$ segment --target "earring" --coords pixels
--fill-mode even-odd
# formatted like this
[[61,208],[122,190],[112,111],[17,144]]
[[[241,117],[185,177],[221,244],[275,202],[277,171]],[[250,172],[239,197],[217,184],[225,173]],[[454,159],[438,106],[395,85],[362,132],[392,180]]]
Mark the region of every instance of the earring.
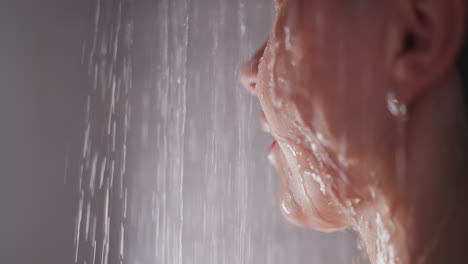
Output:
[[387,107],[390,113],[396,118],[395,151],[395,169],[396,181],[398,188],[398,190],[403,192],[407,188],[406,181],[406,176],[407,170],[406,161],[407,157],[406,152],[406,121],[408,120],[407,105],[401,102],[397,98],[397,92],[395,87],[391,87],[387,93]]
[[397,99],[396,90],[393,86],[388,90],[387,95],[387,107],[390,112],[394,117],[405,120],[407,116],[407,105],[401,102]]

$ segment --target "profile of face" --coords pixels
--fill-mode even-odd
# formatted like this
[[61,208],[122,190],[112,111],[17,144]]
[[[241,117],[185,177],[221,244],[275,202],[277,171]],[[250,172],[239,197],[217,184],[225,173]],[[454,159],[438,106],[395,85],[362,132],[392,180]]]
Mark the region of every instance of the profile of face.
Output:
[[[282,213],[295,224],[325,231],[339,230],[352,226],[358,228],[363,225],[371,207],[391,207],[389,200],[397,200],[398,175],[402,166],[408,171],[411,164],[405,167],[414,153],[430,152],[430,147],[422,146],[411,136],[438,124],[427,125],[425,121],[434,105],[431,100],[441,89],[433,88],[450,85],[459,81],[454,66],[464,38],[464,1],[426,0],[382,0],[345,1],[341,0],[275,0],[276,15],[269,41],[241,68],[241,82],[257,97],[263,110],[262,125],[275,139],[269,151],[269,159],[280,174],[279,185],[279,202]],[[408,156],[398,159],[401,147]],[[456,106],[460,101],[452,101]]]
[[[364,181],[363,172],[370,176],[379,168],[365,165],[377,163],[380,152],[391,144],[392,117],[386,107],[386,90],[390,81],[386,75],[387,62],[381,56],[398,47],[389,47],[387,36],[392,32],[383,32],[384,20],[380,19],[386,7],[369,6],[373,1],[356,3],[337,1],[304,1],[291,0],[276,2],[277,10],[272,35],[268,42],[243,69],[243,81],[258,97],[266,118],[269,130],[276,140],[271,149],[270,158],[280,174],[280,207],[284,215],[294,223],[322,230],[330,231],[344,228],[351,224],[349,218],[356,206],[373,193],[372,188],[347,188],[352,181],[356,186]],[[387,31],[393,30],[388,26]]]

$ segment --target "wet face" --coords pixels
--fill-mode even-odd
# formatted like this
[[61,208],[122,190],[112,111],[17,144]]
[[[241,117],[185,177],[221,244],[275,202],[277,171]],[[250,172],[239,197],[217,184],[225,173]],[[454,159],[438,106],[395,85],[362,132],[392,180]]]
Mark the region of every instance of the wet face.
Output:
[[288,219],[297,224],[327,231],[342,229],[352,224],[361,205],[374,191],[369,183],[371,178],[378,174],[388,146],[392,144],[387,132],[391,125],[391,118],[386,107],[386,92],[390,83],[386,76],[386,68],[392,63],[381,55],[392,49],[384,38],[391,30],[384,22],[388,12],[382,1],[360,1],[320,0],[285,0],[276,2],[276,16],[270,38],[265,46],[242,69],[242,81],[258,98],[264,113],[264,126],[276,140],[269,152],[269,158],[280,174],[279,201],[282,212]]

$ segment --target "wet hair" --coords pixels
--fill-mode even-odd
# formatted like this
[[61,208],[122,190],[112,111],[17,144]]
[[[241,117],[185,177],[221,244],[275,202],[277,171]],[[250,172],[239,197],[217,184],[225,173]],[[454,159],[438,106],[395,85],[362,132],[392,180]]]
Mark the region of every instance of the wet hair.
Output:
[[460,73],[463,87],[463,91],[465,115],[468,120],[468,33],[465,37],[465,40],[460,54],[458,60],[458,69]]

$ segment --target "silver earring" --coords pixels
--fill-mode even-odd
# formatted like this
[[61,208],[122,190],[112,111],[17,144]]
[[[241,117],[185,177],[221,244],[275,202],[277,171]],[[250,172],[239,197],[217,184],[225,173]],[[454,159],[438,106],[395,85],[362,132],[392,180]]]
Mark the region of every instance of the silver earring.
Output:
[[388,91],[387,96],[387,107],[391,114],[395,117],[400,119],[406,119],[407,113],[407,108],[406,104],[403,103],[398,100],[396,96],[396,91],[395,87],[391,87]]

